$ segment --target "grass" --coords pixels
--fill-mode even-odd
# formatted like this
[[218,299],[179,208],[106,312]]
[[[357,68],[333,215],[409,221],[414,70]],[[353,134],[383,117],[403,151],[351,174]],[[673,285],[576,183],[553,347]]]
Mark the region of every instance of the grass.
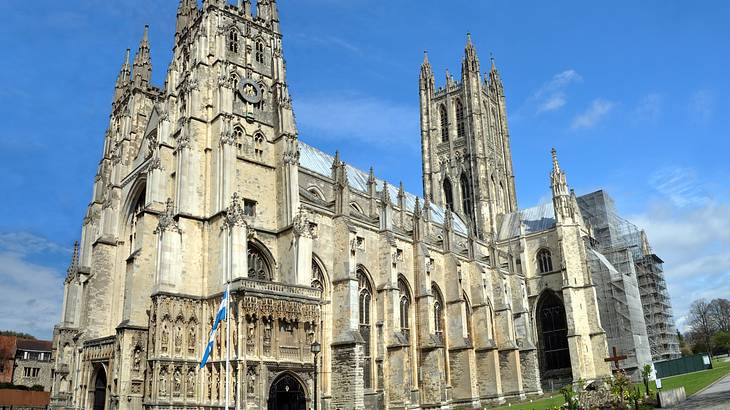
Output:
[[[664,390],[676,388],[684,386],[688,397],[694,394],[730,373],[730,363],[717,360],[713,362],[713,369],[680,375],[662,379]],[[512,406],[504,405],[497,407],[489,407],[490,410],[544,410],[553,408],[564,404],[563,396],[558,392],[554,392],[541,398],[535,398],[532,403],[528,402],[512,402]],[[655,387],[653,382],[650,382],[651,395],[655,394]],[[642,383],[636,385],[640,388],[643,393],[644,387]]]

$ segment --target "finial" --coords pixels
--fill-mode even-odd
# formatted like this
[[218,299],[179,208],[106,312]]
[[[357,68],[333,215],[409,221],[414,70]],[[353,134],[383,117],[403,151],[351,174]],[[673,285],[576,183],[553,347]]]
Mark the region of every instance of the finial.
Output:
[[473,45],[472,40],[470,32],[467,32],[467,45]]
[[130,56],[131,52],[130,48],[127,48],[126,51],[125,57],[125,61],[124,65],[127,67],[129,67],[130,61]]
[[491,52],[490,51],[490,55],[491,67],[492,71],[496,71],[496,66],[494,54]]
[[557,152],[555,148],[553,147],[551,150],[552,159],[554,168],[559,168],[557,156]]
[[149,37],[149,24],[145,24],[144,28],[143,41],[146,42],[148,41]]
[[428,51],[426,50],[424,50],[424,56],[423,65],[425,65],[429,64]]

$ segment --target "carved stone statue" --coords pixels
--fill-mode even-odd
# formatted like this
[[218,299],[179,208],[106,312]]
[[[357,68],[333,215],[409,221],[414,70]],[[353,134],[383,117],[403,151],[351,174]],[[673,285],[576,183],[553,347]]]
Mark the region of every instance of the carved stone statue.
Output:
[[162,329],[161,340],[161,348],[162,352],[167,352],[169,342],[169,338],[167,325],[164,325]]
[[186,383],[187,391],[187,397],[192,398],[195,396],[195,383],[196,383],[194,370],[190,369],[188,372],[187,379],[187,385]]
[[159,380],[159,395],[163,397],[167,395],[167,373],[166,369],[162,369],[160,373]]
[[181,379],[181,372],[179,368],[176,368],[174,372],[173,379],[173,394],[178,397],[181,393],[182,380]]
[[133,369],[136,373],[140,370],[141,358],[141,349],[138,345],[134,348],[133,355]]
[[175,331],[175,352],[177,353],[181,353],[182,349],[183,341],[182,329],[180,325],[177,325]]
[[191,324],[189,329],[188,344],[188,349],[190,353],[194,353],[195,352],[196,340],[196,332],[194,324]]

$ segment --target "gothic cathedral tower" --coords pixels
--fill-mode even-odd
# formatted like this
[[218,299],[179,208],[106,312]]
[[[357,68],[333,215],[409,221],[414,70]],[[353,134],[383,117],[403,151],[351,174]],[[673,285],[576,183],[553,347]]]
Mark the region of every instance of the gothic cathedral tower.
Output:
[[486,238],[496,231],[497,215],[517,211],[517,206],[504,92],[500,77],[493,60],[488,77],[482,82],[479,59],[469,34],[462,65],[461,82],[457,81],[446,71],[446,86],[436,89],[433,72],[426,54],[421,68],[420,91],[421,130],[424,196],[462,216],[471,226],[472,231],[479,237]]

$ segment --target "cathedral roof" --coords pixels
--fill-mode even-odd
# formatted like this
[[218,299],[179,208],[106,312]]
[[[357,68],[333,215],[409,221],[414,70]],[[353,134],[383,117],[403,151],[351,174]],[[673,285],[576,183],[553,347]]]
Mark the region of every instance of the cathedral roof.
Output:
[[524,231],[526,234],[544,231],[554,228],[556,224],[554,210],[552,202],[548,202],[540,205],[500,216],[497,239],[502,240],[520,236],[520,225],[524,223]]
[[[334,157],[319,150],[299,140],[300,162],[300,167],[321,175],[327,177],[331,177]],[[364,193],[368,193],[368,184],[369,174],[346,163],[346,169],[348,182],[351,188]],[[445,210],[440,206],[430,202],[431,221],[442,226],[445,218]],[[468,235],[468,231],[466,223],[457,214],[452,214],[454,231],[459,234],[466,236]],[[405,192],[405,207],[408,212],[413,212],[417,196],[409,192]],[[394,184],[388,183],[388,193],[392,203],[397,204],[398,194],[398,185]],[[385,181],[376,178],[376,190],[379,194],[383,192]],[[421,199],[421,205],[425,201]]]

